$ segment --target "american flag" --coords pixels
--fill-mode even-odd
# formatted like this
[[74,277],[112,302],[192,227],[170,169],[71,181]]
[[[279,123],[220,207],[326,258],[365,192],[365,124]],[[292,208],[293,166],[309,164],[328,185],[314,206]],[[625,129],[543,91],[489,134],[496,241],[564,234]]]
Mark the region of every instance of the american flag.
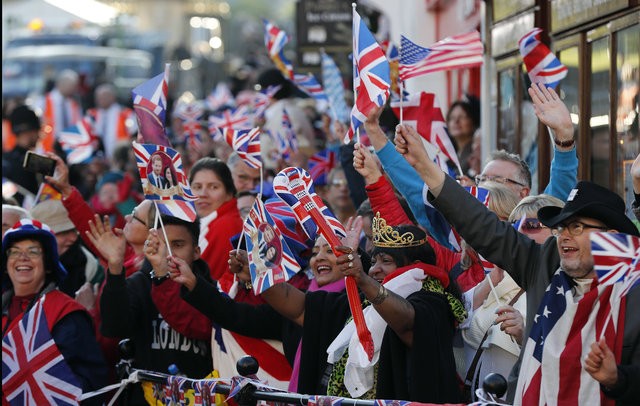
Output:
[[287,281],[299,271],[300,267],[271,216],[266,210],[264,204],[257,198],[244,224],[244,231],[249,261],[249,265],[254,292],[257,296],[277,283],[283,283]]
[[[196,217],[195,206],[193,201],[198,199],[191,191],[187,176],[184,172],[181,156],[178,152],[168,147],[149,144],[139,144],[134,141],[133,146],[137,165],[146,199],[155,200],[159,203],[157,206],[159,211],[164,214],[180,218],[187,221],[193,221]],[[151,188],[147,176],[151,158],[155,154],[161,155],[163,162],[163,174],[169,167],[176,183],[174,187],[163,189],[155,188]]]
[[260,169],[262,167],[260,143],[260,127],[256,127],[250,130],[234,130],[231,128],[221,128],[222,137],[233,149],[246,164],[252,168]]
[[326,111],[329,103],[329,99],[324,90],[313,74],[309,73],[310,74],[294,74],[294,81],[300,89],[316,101],[316,107],[317,111],[322,113]]
[[329,55],[322,51],[322,78],[326,93],[329,100],[333,119],[345,123],[349,120],[349,110],[345,102],[344,87],[343,79],[339,70],[333,59]]
[[99,143],[99,139],[93,132],[90,123],[85,119],[79,121],[74,125],[63,130],[58,137],[58,141],[63,150],[66,154],[66,160],[69,165],[84,163],[88,163],[91,159],[96,151]]
[[292,80],[294,79],[293,68],[292,64],[284,55],[284,46],[288,43],[289,39],[288,35],[271,22],[263,18],[265,33],[265,44],[269,56],[279,70],[281,71],[285,78]]
[[405,80],[428,73],[446,70],[460,69],[470,67],[478,66],[482,64],[483,46],[479,32],[473,31],[464,34],[448,37],[438,42],[427,48],[417,45],[405,36],[401,36],[399,68],[399,74],[400,80]]
[[[436,163],[446,172],[455,177],[455,173],[451,173],[449,162],[462,173],[460,166],[458,157],[448,132],[445,120],[435,94],[425,92],[421,92],[410,96],[408,100],[402,102],[403,116],[403,123],[412,127],[418,132],[426,143],[427,150]],[[400,101],[392,101],[390,104],[395,115],[400,118]]]
[[206,101],[207,108],[212,111],[215,111],[223,107],[234,107],[235,103],[234,97],[230,90],[228,85],[223,82],[219,82],[211,93],[207,96]]
[[223,111],[221,116],[217,116],[213,115],[209,116],[209,132],[215,142],[221,140],[219,136],[220,136],[218,129],[230,128],[235,129],[249,129],[251,124],[251,116],[247,106],[242,106],[236,109],[228,109]]
[[[622,288],[619,283],[607,286],[592,284],[591,288],[579,301],[575,300],[573,293],[574,281],[560,269],[552,278],[534,318],[529,337],[525,344],[515,397],[523,404],[591,404],[604,401],[599,383],[589,375],[583,367],[583,361],[590,350],[591,344],[597,341],[603,336],[610,349],[619,357],[622,350],[621,334],[617,331],[626,314],[620,300],[614,300]],[[604,323],[610,313],[613,323]]]
[[311,210],[318,210],[333,233],[339,237],[345,237],[346,233],[343,226],[335,217],[313,190],[313,184],[310,176],[308,172],[301,168],[290,167],[284,169],[277,174],[273,182],[274,191],[285,203],[291,207],[298,220],[303,227],[307,235],[311,240],[315,240],[318,232],[318,227],[311,215]]
[[384,105],[389,95],[390,81],[390,71],[389,64],[382,50],[354,7],[353,14],[353,62],[355,103],[351,112],[351,122],[350,127],[343,142],[348,143],[365,120],[370,111],[375,107],[380,107]]
[[311,156],[308,161],[309,171],[314,184],[318,186],[327,184],[329,172],[336,166],[336,154],[332,149],[327,148]]
[[640,278],[640,238],[631,235],[620,233],[593,232],[590,234],[592,255],[594,260],[594,266],[597,276],[600,285],[609,285],[615,283],[622,282],[630,287]]
[[165,72],[158,75],[148,81],[143,83],[132,90],[133,98],[133,106],[137,118],[139,131],[145,143],[160,145],[170,147],[171,145],[165,131],[165,124],[167,104],[168,88],[169,64],[165,66]]
[[178,110],[177,115],[182,121],[182,127],[183,137],[188,140],[188,144],[197,151],[201,148],[202,144],[201,134],[202,128],[200,121],[204,113],[203,107],[197,103],[188,103]]
[[16,328],[11,330],[2,339],[2,385],[3,397],[12,405],[78,404],[82,391],[81,381],[74,374],[62,355],[53,339],[49,330],[43,306],[46,295],[36,302],[29,312],[24,315]]
[[555,88],[561,79],[567,75],[568,71],[567,67],[562,64],[550,50],[546,45],[541,42],[540,37],[542,30],[539,28],[534,28],[519,40],[519,48],[530,79],[532,83],[543,83],[548,87]]

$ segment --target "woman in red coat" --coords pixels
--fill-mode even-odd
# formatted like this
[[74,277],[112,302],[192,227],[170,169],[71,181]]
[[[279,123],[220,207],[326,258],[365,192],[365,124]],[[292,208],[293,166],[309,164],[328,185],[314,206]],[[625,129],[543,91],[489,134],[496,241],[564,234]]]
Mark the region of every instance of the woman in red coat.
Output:
[[225,288],[231,285],[233,281],[233,275],[228,270],[229,251],[234,248],[230,242],[231,238],[242,231],[242,220],[237,208],[236,191],[230,170],[224,162],[216,158],[205,157],[197,161],[191,169],[189,179],[192,192],[199,198],[195,203],[197,213],[200,218],[200,225],[201,229],[199,243],[201,258],[207,262],[212,278],[220,282],[221,287]]

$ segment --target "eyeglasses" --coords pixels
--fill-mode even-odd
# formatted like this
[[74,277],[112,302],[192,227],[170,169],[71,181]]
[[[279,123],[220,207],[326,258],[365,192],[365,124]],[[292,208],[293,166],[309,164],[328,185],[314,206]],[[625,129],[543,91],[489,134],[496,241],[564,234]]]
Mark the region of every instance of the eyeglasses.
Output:
[[348,184],[346,180],[344,179],[335,179],[329,184],[332,186],[347,186]]
[[136,220],[142,224],[146,227],[147,226],[146,222],[141,219],[140,218],[136,216],[135,211],[135,209],[134,209],[131,214],[131,218],[135,220]]
[[549,227],[544,225],[536,218],[527,218],[521,223],[520,228],[523,230],[531,232],[536,232]]
[[523,187],[527,187],[526,185],[522,183],[509,178],[504,177],[500,176],[478,175],[475,175],[475,180],[476,184],[479,184],[486,181],[491,181],[500,183],[504,184],[506,183],[510,183]]
[[599,226],[587,224],[579,221],[574,221],[568,224],[559,224],[551,228],[551,234],[557,237],[560,236],[565,229],[569,230],[569,234],[573,236],[577,236],[582,234],[585,228],[589,228],[603,230],[608,230],[608,227]]
[[40,248],[36,247],[32,247],[24,251],[17,248],[9,248],[6,252],[8,259],[18,259],[24,255],[29,259],[39,259],[42,255],[44,251]]

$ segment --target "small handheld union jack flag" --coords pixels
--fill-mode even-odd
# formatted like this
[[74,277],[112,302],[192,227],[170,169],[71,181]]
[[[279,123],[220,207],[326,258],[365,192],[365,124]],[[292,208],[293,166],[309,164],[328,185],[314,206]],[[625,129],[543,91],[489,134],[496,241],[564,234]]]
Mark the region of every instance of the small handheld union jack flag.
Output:
[[257,199],[244,224],[244,231],[253,288],[256,295],[260,294],[275,284],[286,282],[300,270],[299,266],[276,224],[260,199]]
[[294,74],[294,80],[296,84],[300,89],[315,100],[317,104],[316,107],[317,111],[323,113],[328,108],[329,100],[324,90],[313,74],[309,73],[309,74]]
[[242,106],[236,109],[228,109],[223,111],[221,116],[217,116],[213,115],[209,116],[209,132],[214,141],[221,141],[219,129],[229,128],[236,129],[249,129],[250,127],[251,116],[247,106]]
[[284,46],[288,43],[289,38],[285,31],[281,30],[273,23],[263,18],[265,33],[265,38],[264,36],[265,44],[269,56],[279,70],[281,71],[285,78],[293,80],[294,76],[292,63],[284,56]]
[[519,48],[530,79],[532,83],[543,83],[548,87],[555,88],[561,79],[567,75],[568,71],[567,67],[562,64],[546,45],[541,42],[540,37],[542,30],[539,28],[534,28],[519,40]]
[[594,267],[598,278],[599,284],[607,285],[619,282],[632,283],[640,278],[640,238],[631,235],[620,233],[593,232],[590,234],[591,242],[591,248],[594,261]]
[[234,130],[230,128],[219,129],[222,135],[222,137],[234,150],[246,164],[252,168],[259,169],[262,167],[260,143],[260,128],[257,127],[250,130]]
[[328,181],[328,176],[332,169],[334,169],[336,165],[336,153],[330,149],[327,148],[311,156],[308,161],[309,171],[311,177],[315,185],[326,185]]
[[171,145],[165,131],[165,122],[167,105],[168,87],[169,64],[167,64],[164,72],[145,82],[132,90],[133,98],[133,107],[137,117],[139,131],[143,139],[147,143],[171,147]]
[[178,111],[177,115],[182,121],[182,125],[183,137],[188,140],[189,145],[196,150],[200,149],[202,145],[201,134],[202,127],[200,120],[204,113],[203,107],[197,103],[190,103],[185,105]]
[[66,160],[69,165],[89,162],[96,150],[99,143],[98,137],[93,132],[90,123],[83,119],[74,125],[65,129],[59,134],[58,139],[59,143],[66,155]]

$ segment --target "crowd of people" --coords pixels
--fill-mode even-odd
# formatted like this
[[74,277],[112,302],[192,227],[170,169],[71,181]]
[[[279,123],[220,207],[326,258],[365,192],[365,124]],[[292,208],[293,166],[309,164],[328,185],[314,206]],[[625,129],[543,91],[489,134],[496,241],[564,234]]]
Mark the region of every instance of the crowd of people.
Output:
[[[112,86],[104,83],[95,89],[95,106],[84,111],[77,98],[78,74],[64,70],[41,102],[4,109],[10,132],[3,131],[2,284],[3,402],[51,402],[54,395],[26,391],[20,340],[26,333],[52,344],[58,364],[55,374],[64,383],[56,397],[71,400],[117,381],[118,341],[128,337],[134,348],[132,367],[166,373],[177,370],[189,378],[236,375],[236,360],[248,353],[258,358],[258,378],[277,388],[299,393],[366,399],[397,399],[428,403],[469,403],[486,375],[495,371],[510,381],[504,401],[515,404],[570,403],[634,404],[640,397],[640,320],[633,311],[640,298],[639,286],[598,285],[591,250],[590,233],[607,232],[639,236],[639,226],[625,215],[625,203],[616,193],[588,181],[578,181],[576,142],[569,112],[554,90],[534,83],[528,91],[540,123],[549,128],[554,140],[549,183],[541,194],[533,195],[530,169],[518,155],[500,149],[481,166],[479,108],[474,97],[451,104],[445,119],[463,171],[456,179],[446,175],[430,157],[414,127],[388,120],[385,107],[372,109],[363,125],[362,142],[341,143],[347,126],[310,107],[276,69],[269,69],[254,79],[261,87],[281,86],[255,124],[265,130],[261,138],[263,169],[252,168],[223,141],[213,141],[204,125],[198,146],[183,136],[178,115],[169,118],[168,134],[182,161],[195,200],[196,221],[190,222],[158,212],[152,201],[145,198],[131,143],[140,139],[132,109],[118,103]],[[327,148],[333,155],[331,166],[314,178],[315,190],[347,232],[337,247],[321,234],[312,239],[273,192],[273,178],[288,165],[307,169],[312,155]],[[295,276],[258,294],[253,290],[247,246],[242,241],[243,223],[257,199],[262,199],[301,268]],[[90,160],[70,164],[57,139],[63,128],[85,116],[100,141]],[[345,285],[347,276],[357,284],[365,321],[374,342],[373,358],[362,352]],[[157,192],[177,186],[176,170],[157,154],[151,157],[146,186]],[[56,162],[53,176],[25,171],[21,166],[28,151],[42,153]],[[298,142],[284,154],[265,133],[281,131],[285,109]],[[640,153],[630,169],[635,193],[634,214],[640,220]],[[143,404],[153,397],[136,383],[120,401],[124,404]],[[112,393],[87,398],[87,404],[102,404]],[[265,249],[270,262],[278,255]]]

